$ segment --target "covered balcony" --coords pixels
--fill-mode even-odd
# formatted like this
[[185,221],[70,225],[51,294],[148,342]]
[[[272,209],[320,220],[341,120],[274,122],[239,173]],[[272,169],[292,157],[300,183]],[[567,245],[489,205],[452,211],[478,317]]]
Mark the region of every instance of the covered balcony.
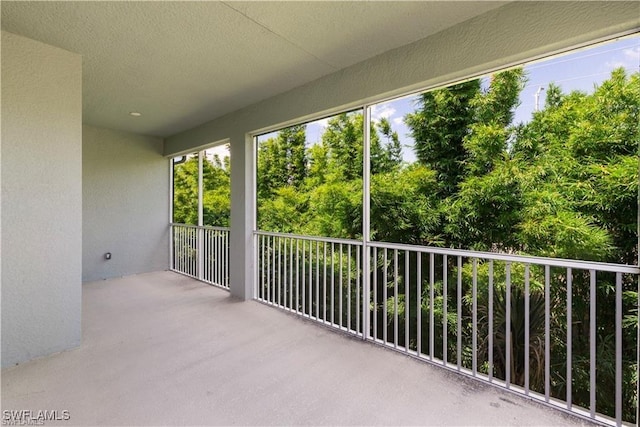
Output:
[[[541,87],[535,92],[532,125],[510,126],[518,99],[483,123],[495,86],[525,84],[521,67],[547,57],[637,35],[640,28],[640,4],[630,2],[53,2],[2,3],[2,415],[4,424],[113,425],[532,425],[582,424],[639,425],[640,304],[637,229],[637,172],[628,148],[634,143],[634,108],[623,108],[638,101],[636,68],[614,72],[605,87],[625,102],[611,102],[603,92],[565,94],[550,84],[546,104],[540,106]],[[439,102],[469,115],[458,140],[446,125],[460,120],[439,109],[431,127],[444,130],[440,147],[424,135],[428,107]],[[460,208],[460,191],[496,170],[493,190],[503,198],[484,205],[484,193],[467,191],[468,207]],[[605,110],[600,128],[585,120],[565,135],[550,118],[592,117]],[[381,124],[381,109],[395,110],[406,97],[417,110]],[[535,208],[513,220],[506,207],[515,193]],[[561,209],[554,187],[571,187],[576,215]],[[434,159],[438,147],[449,152],[455,166],[441,169]],[[415,145],[409,148],[392,127],[403,122]],[[546,153],[560,156],[555,165],[525,163]],[[305,133],[317,122],[325,132],[314,146]],[[640,47],[615,48],[635,60]],[[572,173],[572,181],[539,178]],[[455,91],[475,94],[461,102]],[[516,169],[514,157],[529,169]]]

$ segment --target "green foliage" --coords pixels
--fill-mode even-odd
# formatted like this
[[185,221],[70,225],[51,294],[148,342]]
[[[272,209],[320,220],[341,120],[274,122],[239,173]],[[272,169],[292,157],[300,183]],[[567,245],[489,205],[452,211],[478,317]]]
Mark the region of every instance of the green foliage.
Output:
[[[494,74],[486,85],[474,80],[421,94],[415,110],[404,118],[415,144],[416,163],[403,163],[400,139],[386,118],[371,124],[371,198],[371,239],[382,241],[632,264],[637,263],[638,203],[640,120],[640,72],[629,76],[620,68],[590,94],[574,91],[565,95],[557,84],[546,87],[546,103],[527,124],[514,124],[512,118],[527,77],[521,68]],[[353,112],[331,117],[319,143],[308,146],[303,125],[284,129],[275,137],[261,142],[258,148],[258,228],[262,230],[355,239],[362,236],[363,113]],[[493,299],[489,298],[488,263],[477,263],[478,354],[481,371],[488,372],[488,305],[493,302],[493,334],[494,374],[501,379],[506,376],[506,352],[510,350],[511,380],[524,385],[524,359],[529,350],[532,390],[543,390],[544,340],[544,268],[529,267],[530,342],[524,343],[524,265],[516,262],[509,267],[511,320],[506,318],[506,264],[494,262]],[[422,259],[422,283],[417,282],[416,262],[398,278],[398,297],[393,294],[394,281],[384,280],[383,268],[393,269],[390,259],[385,265],[379,252],[376,271],[371,272],[378,298],[371,303],[377,314],[378,336],[384,331],[390,332],[393,316],[399,315],[399,341],[416,350],[418,334],[413,328],[406,337],[404,315],[407,308],[410,325],[415,325],[419,312],[424,322],[434,320],[437,331],[447,324],[448,334],[430,337],[426,325],[421,332],[422,344],[434,337],[437,357],[443,357],[445,345],[449,361],[458,357],[469,367],[473,308],[471,262],[465,262],[460,271],[462,302],[458,307],[454,286],[444,292],[444,280],[427,281],[429,264]],[[588,406],[589,362],[589,273],[573,270],[573,403]],[[550,298],[552,395],[562,397],[567,387],[561,374],[566,365],[566,269],[550,269]],[[229,224],[229,162],[206,161],[204,214],[206,223]],[[197,158],[175,166],[175,221],[197,223]],[[598,410],[611,414],[613,409],[611,390],[614,385],[615,341],[611,330],[598,330]],[[624,348],[637,347],[637,279],[624,277]],[[614,325],[614,276],[599,273],[597,290],[598,324]],[[638,376],[634,353],[624,354],[624,390],[632,390]],[[433,268],[457,276],[458,266],[440,259]],[[461,318],[462,353],[457,355],[457,322]],[[631,392],[625,394],[625,408],[637,403],[638,396]],[[506,349],[506,324],[511,328],[511,349]],[[356,277],[354,260],[342,269]],[[433,314],[429,300],[432,285],[434,294]],[[423,296],[418,312],[414,296]],[[382,291],[391,291],[383,301]],[[403,253],[399,264],[404,268]]]
[[404,121],[410,129],[412,138],[415,142],[415,151],[419,162],[435,171],[439,186],[438,195],[442,197],[448,196],[454,193],[464,174],[464,163],[468,155],[463,147],[463,142],[469,131],[469,127],[473,122],[476,115],[471,101],[480,93],[480,80],[473,80],[445,88],[424,93],[420,97],[417,111],[406,116]]
[[[203,158],[203,224],[228,227],[230,223],[230,165],[228,156],[221,160],[216,154],[212,159]],[[196,225],[198,224],[198,157],[194,156],[181,163],[174,163],[174,190],[173,213],[174,222]]]

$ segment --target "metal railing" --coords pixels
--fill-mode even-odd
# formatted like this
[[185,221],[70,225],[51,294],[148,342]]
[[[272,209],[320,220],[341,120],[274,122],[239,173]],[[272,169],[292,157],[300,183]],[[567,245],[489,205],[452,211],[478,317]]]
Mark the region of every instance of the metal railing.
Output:
[[172,261],[171,270],[197,279],[202,281],[229,290],[229,229],[223,227],[199,226],[171,223],[171,245]]
[[[396,244],[302,236],[256,231],[256,299],[338,329],[350,332],[384,346],[532,398],[585,418],[608,424],[638,424],[638,305],[638,267],[634,266]],[[370,261],[368,272],[364,273],[366,260]]]
[[362,259],[362,242],[342,239],[334,239],[264,232],[257,232],[257,263],[255,296],[258,300],[345,331],[362,336],[364,328],[363,314],[368,309],[363,306]]

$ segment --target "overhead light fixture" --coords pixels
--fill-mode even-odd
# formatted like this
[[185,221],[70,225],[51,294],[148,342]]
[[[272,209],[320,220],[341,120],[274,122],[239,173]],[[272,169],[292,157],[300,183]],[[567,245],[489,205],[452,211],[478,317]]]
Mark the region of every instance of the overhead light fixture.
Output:
[[142,114],[139,112],[133,111],[128,113],[130,114],[130,115],[134,117],[140,117]]

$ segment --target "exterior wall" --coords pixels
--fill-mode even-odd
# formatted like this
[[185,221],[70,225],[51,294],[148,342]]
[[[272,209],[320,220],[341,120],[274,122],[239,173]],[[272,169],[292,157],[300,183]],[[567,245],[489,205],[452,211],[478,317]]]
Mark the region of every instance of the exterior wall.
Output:
[[409,92],[437,86],[467,78],[626,32],[637,31],[640,26],[640,2],[514,2],[417,42],[395,49],[287,92],[265,100],[166,139],[163,153],[168,156],[197,149],[212,142],[229,138],[231,143],[232,218],[231,223],[231,277],[230,288],[232,295],[245,299],[253,297],[253,265],[252,232],[255,209],[253,197],[253,165],[254,153],[248,133],[287,125],[334,113]]
[[82,168],[82,56],[6,32],[2,32],[1,72],[2,76],[1,140],[1,206],[2,212],[1,269],[2,291],[1,335],[2,367],[7,366],[79,345],[81,337]]
[[[83,222],[82,281],[90,281],[138,273],[168,269],[169,172],[167,159],[162,156],[162,139],[106,129],[97,128],[85,125],[83,129],[83,170],[82,174],[83,188]],[[104,255],[107,251],[112,254],[111,260],[106,260]]]

